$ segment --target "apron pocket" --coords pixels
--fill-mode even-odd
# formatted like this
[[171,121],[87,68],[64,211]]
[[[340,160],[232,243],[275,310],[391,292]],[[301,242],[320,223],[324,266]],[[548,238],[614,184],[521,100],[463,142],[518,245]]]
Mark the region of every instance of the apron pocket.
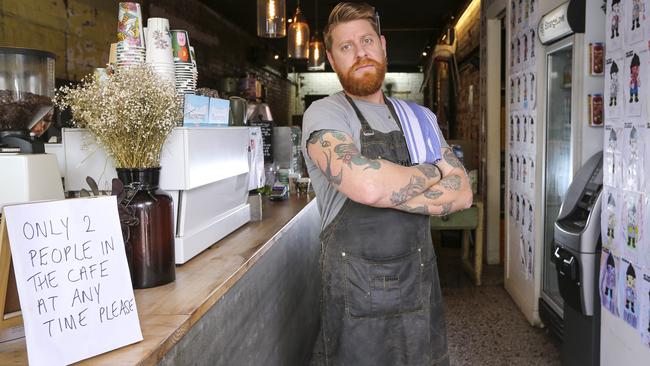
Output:
[[354,318],[367,317],[377,317],[410,312],[422,309],[421,289],[422,275],[421,270],[422,266],[420,252],[416,251],[403,257],[387,260],[371,260],[349,255],[344,256],[346,278],[345,283],[345,294],[346,308],[349,315]]

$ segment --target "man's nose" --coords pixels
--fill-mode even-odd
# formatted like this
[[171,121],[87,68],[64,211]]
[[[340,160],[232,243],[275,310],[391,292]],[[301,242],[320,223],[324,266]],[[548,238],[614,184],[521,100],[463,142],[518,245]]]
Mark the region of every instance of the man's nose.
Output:
[[365,48],[359,43],[355,45],[356,51],[356,55],[357,59],[361,59],[366,57],[367,56],[367,52]]

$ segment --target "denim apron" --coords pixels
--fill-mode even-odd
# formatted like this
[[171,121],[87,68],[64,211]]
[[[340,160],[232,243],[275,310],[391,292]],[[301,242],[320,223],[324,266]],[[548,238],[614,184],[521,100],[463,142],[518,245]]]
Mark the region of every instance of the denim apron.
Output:
[[[338,214],[321,234],[322,307],[321,312],[321,331],[316,349],[322,364],[329,366],[355,366],[448,365],[446,328],[436,262],[430,232],[429,216],[407,213],[393,209],[377,208],[361,204],[348,199]],[[382,159],[410,167],[410,157],[399,120],[389,100],[384,99],[400,130],[384,133],[372,129],[351,98],[346,96],[361,122],[361,154],[372,159]]]

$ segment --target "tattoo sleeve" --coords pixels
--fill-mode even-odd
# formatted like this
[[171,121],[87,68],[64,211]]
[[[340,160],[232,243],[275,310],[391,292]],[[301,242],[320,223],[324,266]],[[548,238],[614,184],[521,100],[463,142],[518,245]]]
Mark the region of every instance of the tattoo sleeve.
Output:
[[[430,164],[424,164],[408,167],[402,166],[380,158],[376,159],[364,156],[351,136],[343,132],[332,130],[320,130],[312,133],[306,141],[306,149],[309,157],[332,186],[352,200],[375,207],[392,208],[424,193],[427,189],[440,182],[442,174],[439,168]],[[422,213],[428,212],[426,205],[411,205],[408,209]]]
[[446,162],[450,165],[455,168],[459,168],[464,170],[464,166],[463,165],[454,154],[451,150],[447,149],[444,150],[443,156]]

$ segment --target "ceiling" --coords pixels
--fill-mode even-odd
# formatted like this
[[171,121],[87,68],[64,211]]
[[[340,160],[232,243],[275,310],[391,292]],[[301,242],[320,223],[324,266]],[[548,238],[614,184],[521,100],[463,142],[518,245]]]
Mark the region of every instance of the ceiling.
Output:
[[[452,17],[458,16],[469,1],[463,0],[377,0],[368,2],[375,7],[379,13],[382,31],[387,41],[389,66],[388,71],[396,72],[413,71],[419,71],[424,60],[422,53],[428,45],[433,45],[443,31],[453,21]],[[256,35],[256,0],[200,0],[224,17],[240,27],[249,34]],[[300,7],[308,22],[312,33],[316,27],[315,20],[316,3],[318,5],[318,29],[322,31],[331,10],[339,1],[335,0],[301,0]],[[273,52],[278,54],[280,58],[286,59],[286,38],[280,39],[266,39],[260,38]],[[294,13],[298,0],[286,0],[286,8],[287,18],[291,18]],[[306,63],[299,63],[295,65],[298,72],[306,68]]]

